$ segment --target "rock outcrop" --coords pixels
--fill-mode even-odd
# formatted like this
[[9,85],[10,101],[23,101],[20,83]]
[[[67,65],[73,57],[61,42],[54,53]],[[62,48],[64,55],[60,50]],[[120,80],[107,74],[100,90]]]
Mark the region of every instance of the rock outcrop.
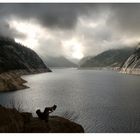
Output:
[[123,73],[134,74],[140,74],[140,43],[139,43],[135,50],[128,58],[124,63],[121,68],[121,72]]
[[47,123],[44,121],[37,118],[33,117],[31,113],[25,112],[20,112],[15,109],[6,108],[2,106],[0,106],[0,133],[83,133],[84,131],[84,130],[82,126],[67,119],[57,116],[52,116],[49,118],[49,122]]

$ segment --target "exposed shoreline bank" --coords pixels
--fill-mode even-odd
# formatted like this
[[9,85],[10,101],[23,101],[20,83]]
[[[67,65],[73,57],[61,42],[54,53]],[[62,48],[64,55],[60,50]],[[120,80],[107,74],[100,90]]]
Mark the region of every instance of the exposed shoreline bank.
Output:
[[[22,78],[20,77],[24,75],[36,74],[48,72],[51,72],[51,70],[48,71],[48,69],[30,69],[30,71],[24,70],[15,70],[1,73],[0,76],[0,92],[5,92],[19,90],[29,88],[29,87],[24,84],[28,82],[26,81]],[[81,70],[113,70],[120,73],[136,75],[140,75],[140,69],[136,68],[138,69],[125,69],[123,68],[121,69],[117,67],[112,67],[114,68],[110,67],[81,67],[76,69]]]
[[122,68],[120,72],[122,73],[136,75],[140,75],[140,68],[136,68],[132,69],[128,68],[126,69]]
[[29,87],[23,84],[27,83],[27,81],[26,81],[22,78],[20,77],[23,75],[36,74],[40,73],[51,72],[51,70],[45,69],[30,69],[30,71],[24,70],[15,70],[1,73],[0,76],[0,92],[5,92],[19,90],[29,88]]
[[80,70],[113,70],[117,72],[131,75],[140,75],[140,68],[133,68],[135,69],[126,68],[128,69],[116,67],[81,67],[77,69]]

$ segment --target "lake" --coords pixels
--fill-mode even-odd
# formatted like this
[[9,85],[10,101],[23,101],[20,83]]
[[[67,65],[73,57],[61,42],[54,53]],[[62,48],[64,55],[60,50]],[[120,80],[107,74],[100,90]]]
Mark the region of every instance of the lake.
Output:
[[0,103],[7,106],[14,105],[21,108],[25,111],[31,111],[35,117],[35,112],[39,107],[42,111],[47,106],[51,106],[55,104],[58,106],[56,110],[52,115],[58,115],[63,116],[81,124],[84,128],[86,132],[94,133],[95,132],[140,132],[140,77],[135,75],[130,75],[118,73],[114,71],[108,70],[80,70],[72,68],[67,68],[63,69],[53,69],[53,73],[47,73],[32,75],[23,76],[24,79],[29,82],[25,84],[31,88],[12,92],[2,93],[0,95]]

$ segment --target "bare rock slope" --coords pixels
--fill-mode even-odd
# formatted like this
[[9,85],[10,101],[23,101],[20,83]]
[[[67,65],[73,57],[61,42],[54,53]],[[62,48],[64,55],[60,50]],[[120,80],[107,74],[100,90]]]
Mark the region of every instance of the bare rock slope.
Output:
[[138,44],[137,48],[135,50],[128,58],[124,63],[121,68],[121,72],[123,73],[134,74],[140,74],[140,44]]

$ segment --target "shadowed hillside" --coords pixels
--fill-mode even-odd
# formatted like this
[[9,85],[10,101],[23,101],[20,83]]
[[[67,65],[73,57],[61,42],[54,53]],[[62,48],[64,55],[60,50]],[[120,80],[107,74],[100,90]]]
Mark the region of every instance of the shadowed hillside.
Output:
[[32,50],[20,44],[15,42],[13,39],[2,37],[0,37],[0,72],[3,72],[11,70],[27,70],[28,72],[32,72],[32,69],[36,69],[34,70],[40,69],[44,69],[44,71],[50,71],[50,70],[43,62],[36,53]]
[[4,37],[0,37],[0,92],[6,91],[10,91],[14,90],[23,89],[27,87],[28,86],[23,85],[26,81],[19,77],[22,75],[25,74],[29,74],[45,72],[51,72],[51,70],[46,66],[38,55],[32,50],[18,43],[17,43],[12,39]]
[[[122,49],[114,49],[106,51],[94,57],[89,57],[87,60],[81,60],[81,64],[80,66],[83,67],[120,67],[123,63],[130,55],[131,53],[132,55],[133,49],[131,48],[124,48]],[[83,64],[82,62],[83,61]]]

